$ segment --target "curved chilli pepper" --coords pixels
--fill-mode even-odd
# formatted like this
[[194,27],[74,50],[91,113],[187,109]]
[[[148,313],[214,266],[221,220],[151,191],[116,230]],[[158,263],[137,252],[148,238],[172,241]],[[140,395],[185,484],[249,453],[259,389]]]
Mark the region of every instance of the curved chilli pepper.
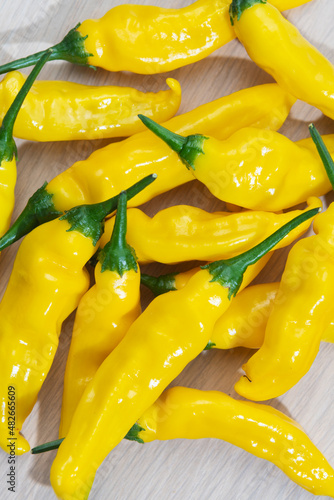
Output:
[[[60,218],[37,228],[24,239],[18,251],[8,285],[0,305],[1,322],[0,327],[0,363],[1,367],[0,390],[1,417],[0,422],[0,446],[7,452],[8,438],[15,443],[15,454],[19,455],[29,450],[29,444],[19,432],[25,420],[34,406],[39,391],[51,366],[57,347],[62,322],[77,306],[82,295],[87,291],[89,284],[89,276],[84,267],[95,251],[103,229],[103,219],[108,213],[116,209],[117,197],[98,204],[75,207]],[[8,391],[10,386],[15,393],[15,417],[11,415],[8,408]],[[154,176],[149,176],[133,187],[133,194],[154,180]]]
[[276,8],[265,0],[233,0],[230,7],[231,20],[237,36],[246,49],[251,59],[274,78],[280,86],[298,98],[318,108],[326,115],[334,120],[334,67],[332,63],[301,35],[297,28],[282,16]]
[[[290,252],[285,267],[276,299],[267,324],[263,346],[257,351],[243,367],[246,374],[235,384],[235,389],[240,395],[253,400],[265,400],[281,395],[295,385],[309,370],[318,352],[321,339],[323,334],[333,318],[332,307],[334,296],[333,286],[334,268],[334,204],[332,203],[326,211],[314,220],[314,229],[315,235],[297,242]],[[322,158],[328,170],[332,173],[331,177],[334,181],[334,164],[320,136],[312,126],[311,133],[317,145],[323,152]]]
[[[140,116],[147,127],[170,146],[198,180],[205,184],[215,197],[228,202],[232,202],[249,209],[258,210],[277,211],[288,208],[303,202],[310,196],[320,196],[331,190],[331,186],[315,147],[310,138],[294,143],[284,136],[276,132],[270,131],[260,131],[254,128],[246,128],[238,131],[224,141],[198,134],[185,137],[174,133],[144,116]],[[334,157],[334,134],[323,137],[331,153]]]
[[[40,224],[57,216],[61,212],[79,204],[103,201],[139,180],[153,171],[158,173],[157,188],[148,188],[145,195],[136,196],[128,205],[137,206],[164,192],[194,179],[174,153],[155,136],[146,131],[119,142],[111,144],[93,153],[87,160],[78,162],[46,184],[34,193],[20,216],[3,238],[0,238],[0,251]],[[267,84],[243,90],[204,105],[183,115],[175,117],[167,123],[169,127],[181,133],[193,133],[199,130],[214,134],[220,138],[228,136],[240,127],[252,124],[257,126],[277,129],[281,126],[295,100],[279,88],[277,84]]]
[[71,344],[67,361],[65,375],[60,428],[59,435],[66,436],[72,417],[84,390],[104,360],[120,342],[133,322],[141,314],[140,295],[140,272],[133,249],[125,241],[126,227],[126,193],[119,196],[115,226],[110,240],[98,254],[98,262],[95,268],[95,285],[81,298],[76,314]]
[[[156,93],[150,92],[144,93],[132,88],[112,86],[88,86],[71,82],[49,81],[39,81],[35,83],[25,100],[14,126],[14,135],[19,138],[38,141],[61,141],[121,137],[129,136],[141,131],[145,128],[137,117],[138,112],[147,114],[159,122],[169,120],[178,110],[181,100],[181,87],[177,80],[168,77],[166,82],[170,89]],[[6,76],[0,84],[1,101],[0,106],[1,121],[6,111],[25,81],[25,76],[18,72],[12,72]]]
[[[139,209],[128,209],[128,220],[127,239],[130,245],[135,248],[138,261],[142,264],[157,262],[168,264],[194,260],[211,261],[219,259],[227,259],[248,250],[264,239],[277,229],[298,215],[301,211],[292,211],[281,214],[275,214],[270,212],[246,211],[232,214],[223,212],[209,213],[199,208],[185,205],[176,205],[158,212],[152,219]],[[308,230],[311,220],[292,231],[277,247],[281,248],[288,245]],[[102,246],[109,240],[114,224],[114,217],[106,222],[105,231],[101,239]],[[310,198],[308,201],[309,209],[322,206],[319,198]]]
[[[76,64],[101,67],[110,71],[130,71],[141,74],[151,74],[169,71],[200,60],[236,37],[229,20],[229,0],[198,0],[189,6],[179,9],[168,9],[156,6],[136,5],[120,5],[113,8],[99,20],[87,20],[73,28],[60,43],[53,46],[52,60],[65,60]],[[40,52],[0,66],[0,74],[34,64],[44,52]],[[281,10],[296,7],[311,0],[270,0]]]
[[[174,387],[165,391],[144,413],[126,435],[125,439],[146,443],[159,440],[216,438],[223,440],[241,448],[255,456],[265,459],[279,467],[287,476],[300,486],[317,495],[334,496],[334,470],[306,434],[298,423],[281,412],[267,405],[243,401],[238,401],[223,393],[216,391],[206,391],[181,387]],[[60,444],[59,440],[35,447],[31,452],[35,454],[57,448]]]
[[0,223],[0,235],[4,234],[10,226],[10,222],[15,202],[15,197],[14,193],[17,175],[16,166],[17,150],[16,145],[13,139],[13,128],[20,110],[29,90],[43,67],[51,55],[51,51],[47,51],[43,57],[39,60],[14,100],[3,118],[2,124],[0,128],[0,210],[1,214]]
[[[247,252],[235,258],[210,264],[206,266],[193,276],[182,290],[161,295],[154,299],[147,308],[132,325],[121,342],[100,367],[85,391],[74,414],[68,434],[60,446],[51,470],[51,484],[59,498],[87,498],[97,469],[107,455],[122,439],[130,428],[186,365],[202,351],[210,338],[216,320],[228,307],[232,298],[240,287],[246,266],[253,264],[274,247],[281,238],[297,224],[318,213],[318,208],[301,215],[278,230],[266,240]],[[112,431],[106,433],[107,427]]]

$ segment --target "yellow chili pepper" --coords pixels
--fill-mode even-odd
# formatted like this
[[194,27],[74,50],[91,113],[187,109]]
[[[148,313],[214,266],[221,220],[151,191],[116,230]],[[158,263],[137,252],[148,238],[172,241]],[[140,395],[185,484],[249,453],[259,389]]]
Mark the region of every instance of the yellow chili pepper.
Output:
[[[73,28],[61,42],[52,47],[54,52],[52,60],[59,59],[82,65],[93,67],[98,66],[111,71],[130,71],[142,74],[151,74],[169,71],[200,60],[236,37],[229,21],[229,0],[198,0],[189,6],[179,9],[168,9],[154,6],[138,5],[120,5],[111,9],[99,20],[87,20]],[[1,66],[0,74],[34,64],[44,52],[40,52]],[[295,7],[311,0],[272,0],[272,3],[282,10]]]
[[[125,439],[146,443],[158,440],[217,438],[233,444],[256,456],[272,462],[297,484],[316,495],[326,495],[334,497],[334,470],[306,434],[298,423],[281,412],[269,406],[245,401],[238,401],[219,391],[205,391],[181,387],[174,387],[165,391],[152,406],[147,409],[126,435]],[[31,452],[35,454],[57,448],[61,444],[59,440],[35,447]]]
[[231,299],[237,292],[241,285],[244,272],[249,265],[253,264],[274,247],[281,238],[296,225],[318,213],[318,208],[297,217],[254,248],[235,258],[210,264],[192,276],[184,289],[156,297],[132,325],[121,342],[100,367],[85,391],[74,414],[68,434],[60,446],[51,470],[51,483],[59,498],[87,499],[97,469],[106,456],[122,439],[130,428],[146,410],[160,395],[164,389],[182,370],[190,361],[202,351],[210,338],[216,320],[228,308]]
[[[326,212],[315,218],[314,225],[315,236],[298,241],[289,254],[276,299],[267,324],[263,345],[243,367],[246,374],[235,384],[235,389],[240,395],[253,400],[266,400],[283,394],[297,383],[309,370],[318,352],[321,339],[324,332],[333,319],[332,306],[334,298],[333,280],[334,276],[334,204],[332,203]],[[319,135],[311,128],[312,136],[323,153],[322,158],[331,174],[331,179],[334,183],[334,164]]]
[[[18,251],[8,285],[0,305],[1,322],[0,327],[0,363],[1,367],[0,392],[1,417],[0,422],[0,446],[7,452],[9,442],[14,443],[15,454],[19,455],[29,450],[29,444],[19,432],[23,423],[33,408],[39,391],[51,366],[57,347],[62,322],[77,306],[82,295],[87,291],[89,284],[89,276],[84,267],[95,251],[103,229],[103,218],[116,208],[117,197],[98,204],[75,207],[59,219],[51,221],[37,228],[24,239]],[[149,176],[129,190],[132,196],[154,180],[154,176]],[[8,406],[9,389],[13,394],[14,413],[10,413]]]
[[[292,211],[281,214],[275,214],[270,212],[246,211],[232,214],[223,212],[209,213],[199,208],[185,205],[176,205],[158,212],[152,219],[139,209],[128,209],[128,220],[127,239],[130,245],[135,248],[138,261],[142,264],[157,262],[168,264],[194,260],[211,261],[223,258],[227,259],[248,250],[264,239],[277,229],[298,215],[301,211]],[[292,232],[279,244],[278,249],[286,246],[303,234],[308,229],[311,222],[307,221]],[[103,246],[109,239],[114,226],[114,217],[106,222],[105,231],[100,241]],[[308,202],[309,208],[321,207],[321,201],[317,198],[310,198]]]
[[318,108],[326,115],[334,120],[334,67],[332,63],[301,35],[297,28],[284,18],[276,8],[265,0],[233,0],[230,7],[230,15],[236,34],[246,49],[252,60],[274,78],[280,86],[298,98]]
[[[144,129],[140,121],[137,117],[137,113],[145,113],[159,122],[169,120],[177,111],[181,101],[181,86],[175,79],[168,78],[166,82],[170,89],[156,93],[150,92],[144,93],[132,88],[111,86],[88,86],[70,82],[50,81],[42,81],[36,82],[27,96],[14,126],[14,135],[19,138],[38,141],[61,141],[121,137],[129,136]],[[6,76],[0,84],[0,120],[2,120],[6,111],[25,81],[25,76],[18,72],[12,72]]]
[[17,174],[16,166],[17,150],[16,145],[13,139],[13,129],[19,112],[28,92],[44,65],[51,56],[51,51],[47,51],[43,57],[39,60],[27,79],[25,83],[17,94],[3,118],[2,124],[0,128],[0,211],[1,215],[0,220],[0,235],[4,234],[10,226],[10,222],[15,202],[15,197],[14,193]]
[[[310,139],[294,143],[284,136],[274,131],[260,131],[254,128],[246,128],[238,131],[224,141],[198,134],[185,137],[172,132],[148,118],[140,115],[140,117],[147,127],[170,146],[196,178],[205,184],[214,196],[225,201],[235,203],[241,206],[255,210],[264,210],[277,211],[291,207],[305,201],[310,196],[320,196],[330,191],[331,185],[325,172],[314,145]],[[334,157],[334,134],[323,137],[331,153]]]
[[[182,163],[168,147],[152,134],[146,131],[119,142],[111,144],[93,153],[87,160],[78,162],[55,178],[47,185],[42,186],[29,200],[27,206],[9,231],[0,241],[1,250],[26,234],[39,224],[56,217],[65,210],[83,203],[95,203],[109,198],[152,172],[156,172],[158,176],[156,188],[148,188],[145,195],[136,196],[128,205],[137,206],[160,194],[194,179],[192,174],[185,169]],[[240,127],[250,125],[276,129],[281,126],[294,102],[294,98],[282,91],[277,84],[267,84],[243,90],[204,105],[183,115],[175,117],[167,123],[168,127],[180,133],[193,133],[199,130],[212,134],[219,138],[227,137]]]
[[126,193],[120,195],[117,210],[116,221],[111,239],[98,254],[98,262],[95,268],[95,284],[81,299],[77,309],[70,348],[66,366],[59,436],[66,436],[72,417],[84,390],[104,360],[120,342],[131,325],[141,312],[140,299],[140,272],[133,249],[127,244],[125,239],[127,218],[126,213]]

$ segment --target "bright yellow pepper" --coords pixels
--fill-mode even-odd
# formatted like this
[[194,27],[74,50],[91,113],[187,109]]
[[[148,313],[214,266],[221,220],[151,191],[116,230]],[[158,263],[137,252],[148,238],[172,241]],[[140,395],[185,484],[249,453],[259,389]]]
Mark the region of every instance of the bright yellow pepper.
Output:
[[326,115],[334,119],[334,65],[302,36],[298,29],[282,16],[276,8],[265,0],[233,0],[230,7],[231,20],[236,34],[251,58],[256,64],[273,76],[279,85],[296,97],[318,108]]
[[[47,185],[42,186],[29,200],[27,206],[4,238],[0,239],[0,251],[40,224],[79,204],[98,202],[109,198],[152,172],[158,173],[157,188],[149,187],[143,195],[136,196],[128,205],[137,206],[164,192],[194,179],[170,148],[152,134],[147,131],[135,135],[123,141],[111,144],[95,152],[85,161],[76,162],[73,166],[57,176]],[[295,100],[279,88],[277,84],[267,84],[243,90],[204,105],[183,115],[178,116],[167,122],[168,127],[180,133],[194,133],[200,130],[220,138],[226,138],[241,127],[249,125],[278,129],[282,124]]]
[[[209,213],[197,207],[182,205],[176,205],[158,212],[152,219],[139,209],[128,209],[128,216],[127,241],[135,249],[139,263],[144,264],[155,262],[169,264],[192,260],[213,261],[219,259],[227,259],[248,250],[264,239],[277,229],[298,215],[301,211],[292,211],[281,214],[276,214],[269,212],[247,211],[230,214],[221,212]],[[288,245],[304,233],[308,229],[311,222],[307,221],[293,231],[278,245],[277,249]],[[100,243],[104,245],[109,239],[114,226],[114,218],[107,220],[105,230]],[[308,202],[309,208],[321,207],[321,201],[317,198],[310,198]]]
[[3,120],[0,129],[0,211],[1,215],[0,220],[0,237],[4,234],[10,226],[10,222],[15,202],[15,195],[14,193],[17,175],[16,165],[17,151],[16,145],[13,139],[13,129],[17,120],[18,115],[29,90],[43,67],[51,55],[51,51],[47,51],[45,55],[40,60],[30,74],[25,83],[17,94],[16,97],[3,115]]
[[296,225],[307,218],[315,216],[319,209],[313,209],[288,223],[259,245],[235,258],[210,264],[192,276],[187,285],[183,289],[159,296],[153,300],[147,308],[132,325],[121,342],[100,367],[85,391],[74,414],[68,434],[60,446],[51,470],[51,484],[59,498],[84,499],[88,497],[97,469],[107,455],[122,439],[130,428],[188,363],[202,351],[210,338],[216,320],[228,308],[231,299],[237,292],[242,282],[244,272],[249,265],[253,264],[274,247],[281,238]]
[[[174,387],[163,392],[156,402],[146,410],[126,435],[125,439],[146,443],[158,440],[215,438],[223,440],[241,448],[256,456],[272,462],[297,484],[316,495],[326,495],[334,497],[334,470],[306,434],[297,422],[270,406],[243,401],[238,401],[218,391],[205,391],[181,387]],[[59,440],[41,445],[31,450],[35,454],[59,447]]]
[[[103,228],[103,219],[111,211],[116,209],[117,197],[95,205],[86,205],[74,208],[61,217],[37,228],[24,239],[18,251],[8,285],[0,305],[1,322],[0,327],[0,363],[1,367],[0,388],[0,405],[1,409],[0,430],[0,445],[6,452],[9,441],[14,444],[16,456],[29,451],[29,444],[19,432],[25,420],[31,411],[37,399],[38,393],[51,366],[57,347],[62,323],[77,306],[81,297],[89,287],[89,275],[84,266],[96,251]],[[129,196],[133,195],[155,179],[151,176],[134,186]],[[8,406],[9,386],[14,393],[14,413],[10,413]]]
[[[280,396],[296,384],[309,370],[318,352],[321,339],[323,334],[333,318],[332,306],[334,298],[333,280],[334,276],[334,204],[332,203],[326,212],[315,218],[314,225],[315,236],[298,241],[289,254],[276,299],[267,324],[263,345],[243,367],[246,374],[235,384],[235,389],[240,395],[253,400],[264,400]],[[320,151],[327,170],[334,185],[334,163],[319,135],[312,128],[311,133]]]
[[[294,206],[305,201],[310,196],[320,196],[331,190],[331,184],[327,176],[312,140],[308,139],[295,143],[279,133],[272,131],[260,131],[254,128],[245,128],[236,132],[226,140],[220,141],[215,138],[197,134],[184,137],[174,133],[144,116],[140,116],[147,127],[170,146],[184,163],[189,170],[195,177],[206,185],[213,195],[222,200],[255,210],[264,210],[277,211]],[[327,146],[334,158],[334,134],[323,137]]]
[[308,437],[298,423],[274,408],[266,405],[243,401],[238,401],[220,392],[214,391],[204,391],[180,387],[173,387],[163,393],[155,403],[137,421],[137,436],[145,443],[157,440],[165,440],[183,438],[189,439],[216,438],[226,441],[246,450],[254,455],[274,463],[291,479],[300,486],[317,495],[326,495],[334,497],[334,470]]
[[140,272],[133,249],[125,241],[126,227],[126,194],[121,194],[118,203],[116,221],[111,239],[98,254],[98,262],[95,268],[95,284],[80,300],[75,319],[71,343],[66,365],[59,436],[66,436],[73,414],[86,387],[104,360],[120,342],[133,322],[141,314],[140,295]]
[[[227,43],[236,36],[230,24],[228,11],[230,0],[198,0],[189,6],[179,9],[168,9],[160,7],[143,5],[120,5],[111,9],[99,20],[87,20],[73,28],[62,41],[53,47],[53,60],[61,59],[77,64],[101,67],[110,71],[130,71],[142,74],[151,74],[169,71],[200,60]],[[41,52],[1,66],[0,74],[34,64],[37,57],[44,53]],[[304,4],[311,0],[270,0],[273,4],[282,10]]]
[[[138,112],[147,114],[159,122],[169,120],[178,110],[181,100],[181,86],[175,79],[168,78],[166,82],[170,89],[156,93],[150,92],[144,93],[132,88],[111,86],[88,86],[71,82],[51,81],[39,81],[34,84],[27,96],[14,125],[14,135],[19,138],[38,141],[61,141],[121,137],[130,136],[145,129],[137,117]],[[5,113],[25,81],[25,76],[18,72],[12,72],[6,76],[0,84],[0,121]]]

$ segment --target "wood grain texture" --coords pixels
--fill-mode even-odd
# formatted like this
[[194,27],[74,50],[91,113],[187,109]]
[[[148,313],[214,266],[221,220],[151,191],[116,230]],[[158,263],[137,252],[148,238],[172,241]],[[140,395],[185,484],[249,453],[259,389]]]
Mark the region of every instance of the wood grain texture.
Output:
[[[261,500],[308,500],[313,496],[295,485],[276,467],[228,444],[215,440],[179,441],[142,445],[123,441],[108,457],[100,468],[90,496],[90,500],[150,500],[158,498],[162,500],[206,499]],[[41,50],[59,41],[78,21],[101,16],[115,4],[136,2],[116,0],[24,0],[2,0],[0,8],[0,23],[1,63]],[[297,420],[332,464],[334,464],[334,434],[332,428],[334,416],[334,345],[322,344],[319,354],[312,368],[299,384],[283,396],[268,402]],[[203,61],[167,74],[179,80],[184,91],[180,113],[247,86],[273,81],[270,77],[254,65],[248,58],[242,46],[235,40]],[[19,163],[18,167],[17,200],[14,217],[22,210],[28,198],[45,180],[49,180],[78,160],[83,159],[110,141],[80,141],[73,143],[33,143],[20,140],[18,144]],[[57,437],[61,400],[63,375],[73,320],[72,316],[64,325],[59,348],[53,367],[41,391],[38,402],[24,427],[24,434],[33,446]],[[240,375],[241,367],[251,354],[245,349],[236,349],[226,352],[204,352],[186,368],[173,384],[206,389],[218,389],[236,397],[233,387]],[[55,453],[33,456],[28,454],[17,459],[18,480],[15,494],[7,491],[7,455],[0,451],[0,499],[33,500],[56,498],[49,484],[49,471]],[[111,73],[101,70],[94,71],[61,62],[54,62],[44,68],[40,79],[61,79],[96,85],[113,84],[130,85],[142,90],[156,91],[165,87],[166,75],[142,76],[125,73]],[[312,0],[312,2],[287,13],[287,17],[298,26],[302,33],[330,59],[334,62],[333,0]],[[189,203],[211,211],[223,208],[223,204],[210,195],[197,181],[163,195],[147,204],[144,209],[150,214],[176,203]],[[334,133],[333,122],[308,105],[298,102],[281,131],[292,139],[297,140],[308,136],[307,125],[313,119],[321,133]],[[288,250],[277,252],[256,282],[279,280]],[[1,280],[0,293],[5,289],[18,245],[2,252],[0,263]],[[141,0],[139,3],[172,7],[187,6],[191,1],[174,0],[167,3],[161,0]],[[153,264],[145,267],[145,272],[159,273],[181,268]],[[147,304],[152,296],[143,290],[143,303]],[[325,202],[333,200],[330,194]]]

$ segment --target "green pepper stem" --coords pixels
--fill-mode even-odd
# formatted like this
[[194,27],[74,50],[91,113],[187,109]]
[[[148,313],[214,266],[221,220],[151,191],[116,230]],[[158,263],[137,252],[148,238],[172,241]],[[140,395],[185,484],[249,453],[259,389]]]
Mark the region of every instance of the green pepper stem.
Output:
[[29,75],[12,103],[3,119],[0,129],[0,163],[4,160],[11,161],[14,155],[17,157],[17,151],[15,143],[13,139],[13,130],[16,118],[27,95],[39,73],[52,54],[52,50],[48,50],[39,60]]
[[[116,209],[119,197],[119,194],[105,201],[93,204],[86,204],[77,206],[71,209],[61,216],[59,220],[67,220],[70,226],[69,231],[79,231],[85,236],[91,238],[94,246],[95,246],[100,238],[103,231],[104,219]],[[140,192],[155,180],[157,176],[155,173],[147,176],[130,188],[127,192],[131,190],[132,195],[129,198]]]
[[[31,449],[31,454],[38,454],[54,450],[58,448],[65,438],[55,440],[37,446]],[[140,431],[141,432],[146,430],[140,426],[136,422],[131,428],[124,438],[124,439],[137,442],[143,444],[144,442],[139,436]]]
[[230,5],[229,9],[230,19],[232,26],[234,25],[234,19],[236,16],[238,21],[239,21],[242,14],[245,10],[251,7],[255,4],[261,3],[266,5],[267,1],[268,0],[232,0],[232,2]]
[[152,293],[156,296],[166,293],[170,291],[176,291],[175,282],[175,276],[180,273],[171,273],[163,275],[157,277],[146,274],[141,274],[141,283],[152,291]]
[[[0,239],[0,252],[30,232],[35,228],[44,223],[53,220],[63,214],[55,206],[52,199],[54,194],[47,192],[47,183],[44,183],[42,187],[37,190],[29,199],[26,206],[13,224],[5,234]],[[134,197],[143,189],[156,179],[157,174],[151,174],[138,182],[126,190],[128,200]],[[118,195],[104,202],[105,210],[109,213],[114,211],[117,207]]]
[[[80,25],[79,22],[74,28],[70,30],[61,42],[51,47],[52,52],[50,60],[64,60],[73,63],[87,66],[96,70],[95,66],[88,64],[88,58],[94,55],[86,52],[84,45],[84,41],[88,36],[83,37],[77,29]],[[16,70],[36,64],[40,58],[46,54],[49,49],[44,50],[36,53],[0,66],[0,74],[4,74],[10,71]]]
[[320,208],[315,208],[301,214],[287,223],[259,244],[240,255],[227,260],[222,260],[211,263],[202,267],[204,269],[208,269],[213,278],[212,281],[217,281],[225,288],[229,289],[229,299],[237,293],[241,285],[244,273],[249,265],[254,264],[273,248],[291,231],[302,223],[319,213]]
[[175,133],[171,131],[147,117],[139,113],[138,117],[143,123],[146,127],[161,139],[169,146],[170,146],[172,150],[178,153],[182,151],[183,146],[186,144],[187,138]]
[[322,138],[320,134],[314,125],[315,124],[310,124],[309,127],[310,134],[320,156],[326,171],[328,177],[330,181],[334,190],[334,162]]
[[114,226],[110,241],[106,244],[104,248],[99,251],[98,258],[101,264],[101,273],[107,270],[112,271],[116,271],[121,278],[126,271],[134,270],[136,273],[138,269],[135,252],[131,246],[127,244],[126,240],[127,222],[127,195],[124,190],[119,196]]
[[178,154],[180,158],[187,167],[195,170],[195,163],[196,159],[199,155],[204,154],[203,147],[203,142],[209,138],[199,134],[191,135],[186,137],[176,134],[155,122],[151,119],[140,114],[138,116],[147,128],[161,139],[174,151]]

